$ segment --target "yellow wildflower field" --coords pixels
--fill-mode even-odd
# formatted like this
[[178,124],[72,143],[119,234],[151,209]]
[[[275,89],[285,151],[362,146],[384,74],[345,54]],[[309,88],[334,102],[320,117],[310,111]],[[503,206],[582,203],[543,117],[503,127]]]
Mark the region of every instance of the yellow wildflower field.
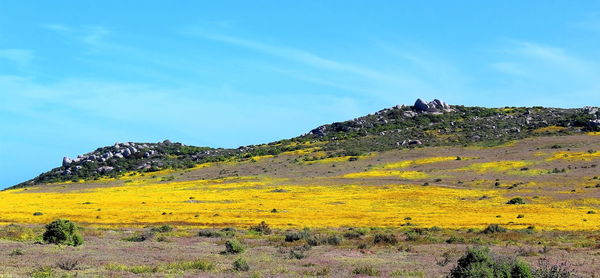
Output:
[[343,175],[344,178],[363,178],[386,177],[391,177],[407,179],[421,179],[429,177],[427,174],[419,171],[406,171],[374,170],[370,170],[363,172],[351,173]]
[[578,160],[589,161],[600,158],[600,151],[586,152],[579,152],[559,151],[561,152],[556,152],[551,155],[551,156],[545,159],[548,161],[557,160],[561,159],[568,160]]
[[[120,186],[104,187],[56,192],[36,192],[37,188],[4,191],[0,193],[0,210],[4,212],[0,218],[0,224],[27,223],[36,224],[47,223],[56,218],[66,218],[88,225],[120,227],[137,227],[167,223],[179,226],[217,227],[230,226],[248,226],[264,221],[275,227],[322,227],[399,226],[406,223],[409,216],[412,224],[425,227],[436,226],[448,228],[483,227],[491,223],[497,223],[516,228],[523,228],[533,225],[540,229],[558,229],[583,230],[598,229],[599,215],[586,215],[586,212],[599,205],[596,200],[580,200],[577,205],[567,202],[529,202],[525,205],[509,205],[505,203],[510,199],[499,190],[467,189],[398,184],[385,186],[342,184],[331,185],[323,184],[296,185],[285,180],[266,177],[250,177],[159,183],[154,180],[141,177]],[[34,216],[34,212],[42,212],[41,216]],[[516,217],[523,213],[523,218]]]
[[397,162],[389,163],[383,165],[382,168],[387,169],[405,168],[408,167],[417,165],[428,164],[439,162],[449,161],[453,160],[457,160],[457,156],[446,156],[442,157],[433,157],[411,160],[406,160]]
[[566,127],[556,126],[546,126],[548,127],[539,128],[533,131],[535,133],[555,133],[563,131],[568,129]]
[[505,172],[525,167],[529,166],[533,164],[533,162],[527,161],[493,161],[495,162],[475,163],[470,165],[462,168],[456,169],[458,171],[473,171],[481,173],[488,172]]

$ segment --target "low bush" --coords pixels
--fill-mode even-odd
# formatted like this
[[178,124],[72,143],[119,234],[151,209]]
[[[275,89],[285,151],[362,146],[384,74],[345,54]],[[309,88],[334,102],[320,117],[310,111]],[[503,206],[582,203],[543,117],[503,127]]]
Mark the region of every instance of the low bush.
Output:
[[248,271],[250,270],[250,266],[249,265],[245,259],[241,257],[238,257],[233,263],[233,269],[236,271]]
[[164,233],[173,231],[174,228],[172,226],[168,225],[162,225],[164,226],[156,227],[152,227],[150,230],[153,232],[160,233]]
[[336,235],[323,236],[321,235],[314,235],[316,236],[311,236],[306,239],[307,243],[311,246],[328,245],[336,245],[336,246],[341,244],[343,240],[340,236]]
[[53,268],[48,266],[44,267],[39,267],[34,270],[29,274],[31,278],[50,278],[55,276],[55,272]]
[[502,233],[507,232],[507,229],[497,224],[490,224],[481,232],[485,234]]
[[193,261],[189,261],[177,262],[168,264],[163,268],[174,270],[186,271],[187,270],[194,270],[209,271],[215,268],[213,263],[200,260],[195,260]]
[[479,248],[469,248],[458,260],[456,266],[452,268],[448,277],[451,278],[483,278],[487,277],[492,278],[496,277],[519,278],[534,278],[530,266],[522,261],[514,259],[498,258],[494,259],[490,254],[490,249],[483,247]]
[[19,256],[24,255],[24,251],[23,253],[22,249],[15,249],[13,250],[7,255],[12,256]]
[[79,269],[80,262],[78,259],[74,258],[62,258],[64,259],[60,259],[56,264],[56,266],[63,270],[70,271],[74,270]]
[[155,232],[151,231],[146,231],[139,233],[127,238],[123,239],[124,241],[137,242],[142,242],[150,240],[154,238],[156,234]]
[[352,273],[356,275],[378,276],[382,275],[381,274],[381,272],[373,267],[374,266],[361,266],[353,269]]
[[450,238],[446,240],[446,243],[451,244],[465,243],[465,239],[461,237],[451,236]]
[[286,233],[285,237],[285,241],[288,242],[292,242],[304,239],[307,239],[311,237],[310,233],[308,229],[303,229],[305,230],[297,231],[291,231]]
[[514,197],[516,198],[513,198],[506,203],[506,204],[510,204],[515,205],[525,204],[525,202],[523,198],[519,197]]
[[224,232],[213,229],[203,229],[198,232],[198,236],[203,237],[216,238],[225,237],[226,235]]
[[225,251],[226,254],[236,254],[241,253],[245,251],[245,247],[238,241],[235,239],[230,239],[232,240],[227,240],[225,243],[226,250]]
[[80,233],[80,229],[75,223],[68,220],[58,219],[45,226],[46,230],[43,235],[44,242],[52,244],[60,244],[64,245],[77,246],[83,244],[84,240]]
[[382,244],[395,245],[399,242],[398,241],[397,237],[393,234],[388,234],[378,233],[374,235],[373,242],[375,244]]
[[250,228],[250,230],[261,234],[267,235],[272,233],[272,231],[268,224],[264,221],[261,222],[261,223],[257,225]]
[[292,248],[289,252],[289,257],[292,259],[302,259],[306,257],[308,257],[307,256],[306,252],[311,249],[311,246],[309,245],[302,245],[304,246],[299,246]]

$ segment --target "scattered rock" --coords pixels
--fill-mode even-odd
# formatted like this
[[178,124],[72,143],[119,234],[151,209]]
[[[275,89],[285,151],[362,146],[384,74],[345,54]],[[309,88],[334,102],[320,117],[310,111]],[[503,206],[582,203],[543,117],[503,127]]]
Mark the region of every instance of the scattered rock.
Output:
[[590,115],[597,114],[599,110],[598,107],[587,106],[583,108],[585,113],[590,114]]
[[106,173],[111,171],[114,170],[114,167],[108,166],[103,166],[101,167],[100,167],[96,170],[100,173]]
[[422,142],[419,140],[404,140],[402,143],[402,145],[422,145]]
[[404,111],[403,113],[403,117],[412,118],[417,116],[418,114],[416,112],[412,111]]

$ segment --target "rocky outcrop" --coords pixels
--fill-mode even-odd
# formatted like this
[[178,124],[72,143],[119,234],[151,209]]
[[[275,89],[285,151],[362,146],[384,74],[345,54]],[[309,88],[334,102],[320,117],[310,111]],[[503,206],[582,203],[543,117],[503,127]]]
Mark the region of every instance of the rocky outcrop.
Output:
[[62,164],[63,167],[67,167],[68,166],[73,162],[70,158],[66,157],[63,157]]
[[434,100],[430,102],[426,102],[419,98],[419,100],[418,98],[413,106],[414,110],[418,112],[450,112],[455,111],[446,103],[438,99],[434,99]]
[[419,112],[427,111],[429,108],[429,107],[428,103],[419,98],[418,98],[415,103],[414,105],[414,109]]

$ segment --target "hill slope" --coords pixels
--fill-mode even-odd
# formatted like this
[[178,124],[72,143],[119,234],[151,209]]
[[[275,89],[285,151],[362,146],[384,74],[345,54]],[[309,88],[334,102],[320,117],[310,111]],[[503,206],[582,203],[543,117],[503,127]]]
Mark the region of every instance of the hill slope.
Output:
[[534,107],[529,108],[523,107],[488,108],[450,105],[438,100],[427,102],[418,99],[413,106],[396,106],[356,119],[321,126],[299,137],[261,145],[246,146],[235,149],[219,149],[189,146],[179,143],[173,143],[167,140],[159,143],[116,143],[112,146],[103,147],[73,159],[64,158],[61,166],[44,173],[33,179],[14,186],[8,189],[20,188],[47,183],[86,180],[97,180],[103,177],[118,177],[131,171],[150,172],[166,169],[186,169],[202,163],[226,161],[233,159],[242,160],[261,155],[276,155],[284,152],[312,148],[315,144],[330,157],[356,156],[376,151],[432,146],[495,145],[517,139],[551,135],[570,135],[597,130],[600,126],[600,113],[597,107],[588,107],[573,109],[565,109]]

